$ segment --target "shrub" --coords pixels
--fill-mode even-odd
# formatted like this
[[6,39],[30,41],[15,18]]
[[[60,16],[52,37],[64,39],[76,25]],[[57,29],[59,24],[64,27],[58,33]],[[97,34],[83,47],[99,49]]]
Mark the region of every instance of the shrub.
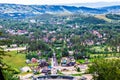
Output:
[[77,71],[78,72],[80,72],[80,68],[78,66]]
[[95,59],[97,60],[93,61],[93,64],[89,66],[89,71],[92,75],[93,73],[93,76],[94,80],[119,80],[120,78],[120,59]]

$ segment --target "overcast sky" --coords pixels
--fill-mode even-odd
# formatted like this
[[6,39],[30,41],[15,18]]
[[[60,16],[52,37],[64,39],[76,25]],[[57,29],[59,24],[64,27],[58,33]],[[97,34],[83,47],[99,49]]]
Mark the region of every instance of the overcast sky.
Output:
[[25,5],[30,4],[34,4],[43,5],[47,4],[48,5],[53,5],[64,4],[68,4],[81,3],[89,3],[102,2],[120,2],[120,0],[0,0],[0,3],[9,3],[22,4],[27,4]]

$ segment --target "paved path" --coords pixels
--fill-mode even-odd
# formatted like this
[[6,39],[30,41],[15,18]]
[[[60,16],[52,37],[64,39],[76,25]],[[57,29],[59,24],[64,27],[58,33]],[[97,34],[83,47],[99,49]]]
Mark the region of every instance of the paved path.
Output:
[[29,78],[33,76],[33,74],[31,73],[25,75],[24,76],[22,75],[18,76],[20,77],[20,80],[31,80]]
[[87,80],[92,80],[92,75],[90,74],[83,74],[85,75],[81,75],[87,78]]

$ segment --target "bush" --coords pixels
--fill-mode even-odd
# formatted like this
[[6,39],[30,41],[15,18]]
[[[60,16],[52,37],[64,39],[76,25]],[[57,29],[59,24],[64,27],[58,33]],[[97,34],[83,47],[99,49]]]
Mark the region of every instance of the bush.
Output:
[[80,68],[78,66],[77,71],[78,72],[80,72]]
[[28,69],[27,73],[31,72],[29,71]]
[[19,74],[20,72],[21,71],[16,68],[14,68],[13,71],[14,74]]
[[59,70],[57,70],[57,74],[64,74]]
[[17,76],[13,76],[15,75],[11,72],[6,70],[3,70],[2,72],[4,76],[5,80],[19,80]]
[[120,78],[120,59],[98,59],[94,60],[92,65],[89,66],[89,71],[92,75],[93,73],[93,76],[94,80],[119,80]]
[[35,74],[41,74],[41,73],[37,71]]

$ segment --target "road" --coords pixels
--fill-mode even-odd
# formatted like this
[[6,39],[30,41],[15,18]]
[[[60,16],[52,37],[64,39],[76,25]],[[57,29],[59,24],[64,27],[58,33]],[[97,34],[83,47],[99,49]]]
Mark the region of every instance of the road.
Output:
[[58,64],[56,57],[56,55],[57,54],[53,53],[52,62],[51,60],[51,65],[52,69],[51,70],[51,74],[56,74],[57,73],[57,69],[54,68],[59,65]]
[[51,70],[51,74],[56,74],[57,72],[58,71],[54,68],[59,65],[58,64],[56,57],[56,54],[54,49],[50,47],[53,52],[53,56],[51,61],[51,65],[52,69]]
[[3,50],[6,51],[17,51],[18,49],[18,51],[22,50],[26,50],[26,47],[19,47],[15,48],[7,48]]
[[52,56],[53,62],[52,61],[53,65],[54,66],[58,66],[58,63],[56,57],[56,53],[53,53],[53,58]]
[[[55,50],[51,47],[50,47],[53,52],[53,55],[51,63],[52,67],[58,66],[58,62],[57,62]],[[63,48],[65,48],[66,42],[64,39],[64,43]]]

